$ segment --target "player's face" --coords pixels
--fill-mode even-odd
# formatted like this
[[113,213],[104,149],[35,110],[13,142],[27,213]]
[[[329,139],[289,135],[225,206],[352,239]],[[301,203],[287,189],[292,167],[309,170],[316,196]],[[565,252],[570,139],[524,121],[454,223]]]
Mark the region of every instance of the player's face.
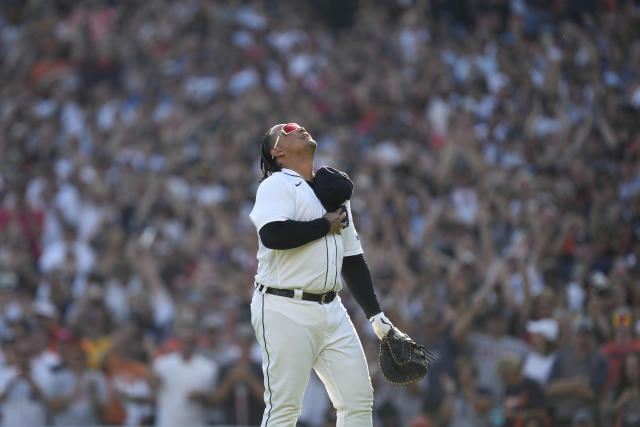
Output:
[[305,128],[295,123],[275,125],[272,129],[272,133],[275,137],[274,147],[272,149],[272,154],[276,154],[292,150],[295,151],[316,146],[316,142],[306,130]]

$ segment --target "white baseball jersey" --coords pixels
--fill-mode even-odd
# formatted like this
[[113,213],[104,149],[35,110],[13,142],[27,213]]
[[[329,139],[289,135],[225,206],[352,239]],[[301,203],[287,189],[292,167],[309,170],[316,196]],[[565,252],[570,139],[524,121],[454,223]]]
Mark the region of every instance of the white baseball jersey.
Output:
[[[301,289],[306,292],[317,293],[340,290],[342,286],[341,281],[342,258],[363,253],[353,222],[349,202],[346,205],[349,217],[349,226],[337,234],[328,235],[293,249],[283,250],[276,250],[265,247],[259,238],[259,247],[257,255],[258,267],[255,278],[256,282],[269,287],[284,289]],[[258,231],[267,223],[286,220],[309,221],[322,217],[326,211],[312,189],[297,172],[284,168],[279,172],[274,173],[259,185],[254,206],[249,217]]]

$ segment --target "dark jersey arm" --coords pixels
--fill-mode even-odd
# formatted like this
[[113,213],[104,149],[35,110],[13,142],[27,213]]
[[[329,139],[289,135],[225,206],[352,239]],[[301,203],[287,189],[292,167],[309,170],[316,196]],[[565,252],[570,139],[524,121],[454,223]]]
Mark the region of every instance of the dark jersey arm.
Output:
[[367,317],[370,318],[382,311],[374,291],[373,284],[370,272],[363,255],[358,255],[348,256],[343,258],[342,273],[347,286],[357,302],[363,309]]
[[329,231],[331,226],[330,221],[326,218],[322,217],[315,220],[309,221],[296,221],[292,220],[280,221],[276,221],[265,224],[259,231],[259,235],[263,245],[270,249],[281,250],[292,249],[303,245],[326,235]]

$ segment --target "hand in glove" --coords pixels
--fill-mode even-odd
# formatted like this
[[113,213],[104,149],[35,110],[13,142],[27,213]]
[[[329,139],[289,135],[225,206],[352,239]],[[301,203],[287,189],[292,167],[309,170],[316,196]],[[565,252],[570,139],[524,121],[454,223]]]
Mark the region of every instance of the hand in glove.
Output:
[[383,312],[380,312],[369,319],[376,335],[381,341],[393,327],[393,325],[389,319],[385,316]]
[[382,312],[370,318],[375,333],[380,340],[380,348],[379,361],[382,372],[384,376],[391,384],[398,385],[407,385],[421,380],[427,372],[429,364],[434,362],[435,358],[433,354],[423,346],[416,343],[406,334],[398,330]]

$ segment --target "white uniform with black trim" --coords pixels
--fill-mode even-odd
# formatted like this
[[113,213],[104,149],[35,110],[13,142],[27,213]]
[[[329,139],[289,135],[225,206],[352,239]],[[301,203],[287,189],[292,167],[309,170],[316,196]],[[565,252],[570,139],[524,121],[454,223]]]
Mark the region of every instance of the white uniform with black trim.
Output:
[[[251,302],[252,322],[262,349],[265,384],[265,410],[262,426],[295,426],[311,369],[315,369],[324,384],[337,411],[337,426],[372,426],[371,413],[373,393],[363,350],[355,330],[339,297],[327,304],[268,294],[256,291]],[[293,290],[296,296],[302,295],[301,291],[318,294],[341,289],[341,272],[343,256],[362,254],[362,249],[352,219],[348,201],[349,226],[338,234],[328,235],[294,249],[284,250],[269,249],[259,242],[256,282],[266,287]],[[312,189],[298,173],[287,169],[283,169],[264,180],[259,186],[250,218],[258,231],[267,223],[286,220],[309,221],[322,217],[326,211]]]

